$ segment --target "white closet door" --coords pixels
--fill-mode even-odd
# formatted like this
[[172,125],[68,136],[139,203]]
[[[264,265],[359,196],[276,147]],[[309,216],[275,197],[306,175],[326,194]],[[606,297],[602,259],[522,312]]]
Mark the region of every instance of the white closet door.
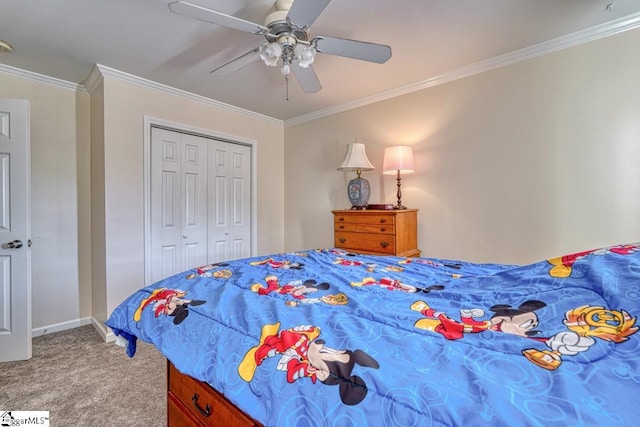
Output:
[[209,262],[213,263],[250,256],[251,246],[250,242],[251,182],[251,149],[247,146],[217,141],[214,146],[210,146],[209,155],[210,172],[209,179],[209,208],[211,213],[209,219]]
[[150,184],[151,196],[151,278],[152,282],[207,263],[207,139],[191,135],[160,129],[153,127],[151,141],[151,180]]

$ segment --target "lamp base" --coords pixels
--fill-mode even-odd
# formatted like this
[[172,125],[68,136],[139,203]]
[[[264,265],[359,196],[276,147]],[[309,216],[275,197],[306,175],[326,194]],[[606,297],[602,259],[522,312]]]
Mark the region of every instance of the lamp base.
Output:
[[397,183],[397,204],[392,208],[395,210],[403,210],[407,209],[401,202],[401,181],[400,170],[398,170],[397,173],[397,179],[396,177]]
[[347,190],[349,199],[352,205],[352,209],[366,209],[368,202],[370,194],[370,187],[369,183],[366,179],[358,177],[351,180],[348,184]]

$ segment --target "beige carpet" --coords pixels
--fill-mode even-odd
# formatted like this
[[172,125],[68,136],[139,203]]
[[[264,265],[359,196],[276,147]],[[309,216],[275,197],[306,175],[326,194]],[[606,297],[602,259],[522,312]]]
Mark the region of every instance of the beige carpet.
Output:
[[0,363],[0,410],[18,410],[50,411],[50,426],[166,426],[166,369],[164,357],[151,345],[138,340],[138,349],[134,358],[129,358],[123,349],[112,343],[105,343],[91,325],[33,338],[33,356],[31,361]]

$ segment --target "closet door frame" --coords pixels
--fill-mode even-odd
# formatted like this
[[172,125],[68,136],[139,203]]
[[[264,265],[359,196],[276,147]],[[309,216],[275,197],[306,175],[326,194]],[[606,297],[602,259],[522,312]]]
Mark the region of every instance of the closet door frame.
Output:
[[256,161],[257,157],[257,145],[255,140],[228,134],[209,129],[204,129],[152,117],[144,116],[143,160],[144,211],[145,277],[145,285],[151,284],[151,164],[151,127],[157,127],[176,132],[191,134],[220,141],[248,146],[250,148],[251,168],[250,222],[250,256],[255,256],[257,252],[257,195],[256,191],[257,183]]

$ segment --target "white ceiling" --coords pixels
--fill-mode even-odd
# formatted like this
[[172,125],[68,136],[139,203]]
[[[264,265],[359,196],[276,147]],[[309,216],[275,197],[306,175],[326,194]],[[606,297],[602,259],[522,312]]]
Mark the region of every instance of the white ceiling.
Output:
[[[311,35],[327,35],[390,45],[393,53],[391,59],[383,65],[319,53],[313,66],[323,88],[315,94],[305,94],[292,75],[289,84],[289,101],[285,100],[285,83],[278,68],[271,68],[258,61],[228,76],[218,78],[210,74],[211,70],[261,44],[265,38],[176,15],[167,8],[168,0],[0,0],[0,39],[9,42],[15,49],[10,53],[0,53],[0,64],[80,84],[85,81],[96,64],[282,120],[287,120],[350,104],[447,76],[516,51],[531,52],[551,50],[570,41],[590,39],[612,28],[631,28],[640,26],[640,0],[333,0],[311,27]],[[273,10],[273,0],[190,0],[196,4],[262,24],[266,13]]]

